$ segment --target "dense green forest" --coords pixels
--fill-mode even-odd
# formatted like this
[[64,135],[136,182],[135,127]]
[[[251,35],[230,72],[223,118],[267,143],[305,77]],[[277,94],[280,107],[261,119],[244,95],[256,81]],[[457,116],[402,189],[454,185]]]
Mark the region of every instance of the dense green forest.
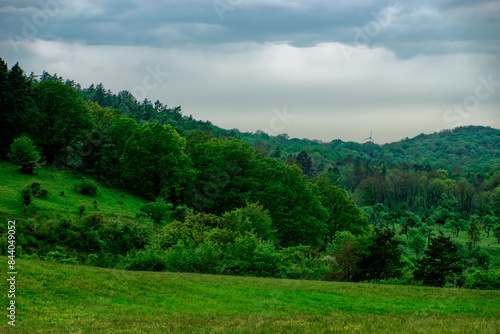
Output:
[[[48,178],[70,172],[80,177],[71,190],[94,199],[93,209],[81,205],[77,215],[41,213],[36,204],[54,197],[69,196],[69,189],[56,194],[46,189],[43,182],[35,180],[18,189],[19,217],[25,220],[19,243],[25,257],[38,257],[49,261],[82,263],[90,265],[138,270],[157,270],[349,281],[367,281],[479,288],[500,288],[500,255],[490,240],[500,244],[500,130],[486,127],[464,127],[382,145],[369,142],[362,144],[337,140],[328,143],[303,139],[290,139],[287,134],[270,136],[262,132],[250,133],[224,129],[183,115],[180,107],[170,108],[159,101],[137,101],[127,90],[115,94],[100,85],[83,88],[77,83],[46,73],[27,76],[18,64],[10,68],[0,59],[0,83],[1,125],[0,158],[20,167],[19,172],[29,175],[40,173]],[[104,213],[99,196],[103,189],[118,189],[148,201],[139,207],[132,218],[114,217]],[[3,221],[13,219],[3,213]]]

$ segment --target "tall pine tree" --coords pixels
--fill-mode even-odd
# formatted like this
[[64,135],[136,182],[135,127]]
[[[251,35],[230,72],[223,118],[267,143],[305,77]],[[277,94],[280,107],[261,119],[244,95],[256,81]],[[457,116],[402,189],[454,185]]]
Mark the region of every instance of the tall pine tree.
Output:
[[417,263],[417,267],[414,272],[414,278],[417,280],[422,280],[424,285],[436,286],[443,287],[446,283],[454,281],[454,278],[462,272],[462,267],[460,264],[461,257],[457,255],[457,246],[452,242],[451,237],[445,237],[441,231],[437,237],[433,237],[427,250],[425,250],[424,255]]

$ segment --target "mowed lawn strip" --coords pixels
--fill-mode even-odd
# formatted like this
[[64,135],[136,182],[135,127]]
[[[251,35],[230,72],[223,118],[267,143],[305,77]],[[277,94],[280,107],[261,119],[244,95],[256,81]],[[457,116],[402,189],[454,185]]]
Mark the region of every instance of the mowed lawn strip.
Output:
[[[458,331],[493,332],[500,326],[500,291],[448,289],[368,284],[292,280],[159,272],[140,272],[113,270],[92,267],[64,265],[32,260],[17,260],[18,280],[16,286],[16,332],[36,333],[71,332],[135,333],[139,329],[145,332],[199,332],[216,333],[235,332],[250,333],[299,332],[303,333],[326,332],[401,332],[406,329],[410,332]],[[6,281],[2,281],[2,305],[8,305]],[[0,257],[1,271],[7,272],[7,257]],[[6,318],[0,325],[2,331],[9,329]]]

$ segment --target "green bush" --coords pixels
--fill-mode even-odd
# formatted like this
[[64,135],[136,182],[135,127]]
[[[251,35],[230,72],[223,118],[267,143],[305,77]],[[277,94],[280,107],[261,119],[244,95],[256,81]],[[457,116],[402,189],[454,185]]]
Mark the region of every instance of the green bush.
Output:
[[500,270],[479,270],[472,273],[466,273],[464,276],[464,288],[473,289],[500,290]]
[[32,201],[33,197],[31,190],[27,187],[26,187],[22,189],[21,188],[20,195],[21,199],[24,204],[26,205],[30,205]]
[[83,178],[77,182],[75,186],[75,190],[80,193],[84,195],[91,196],[97,196],[98,192],[98,184],[94,180],[86,178]]
[[38,181],[33,181],[28,187],[32,193],[33,196],[39,198],[45,199],[47,198],[49,191],[44,188],[42,188],[42,184]]
[[68,264],[77,264],[79,263],[76,258],[71,258],[69,257],[65,254],[59,251],[50,251],[52,252],[48,252],[46,256],[42,258],[44,261],[57,263]]
[[143,212],[156,223],[159,224],[162,222],[167,223],[171,221],[170,219],[174,212],[173,209],[173,204],[167,202],[163,198],[159,197],[154,201],[156,202],[151,202],[146,204],[141,208],[141,212]]
[[133,249],[132,251],[128,252],[126,256],[121,260],[119,267],[128,270],[151,271],[161,271],[166,269],[165,252],[160,248],[156,246],[148,245],[144,249],[140,250]]

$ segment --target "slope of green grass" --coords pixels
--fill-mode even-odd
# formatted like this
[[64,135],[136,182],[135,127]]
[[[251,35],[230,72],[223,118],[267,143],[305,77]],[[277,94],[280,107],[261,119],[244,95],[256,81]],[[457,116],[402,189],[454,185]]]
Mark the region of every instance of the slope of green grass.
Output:
[[[500,291],[488,291],[330,282],[308,281],[158,272],[135,272],[48,263],[34,260],[17,260],[18,278],[16,292],[16,327],[14,331],[8,324],[6,316],[0,324],[0,332],[39,333],[425,333],[495,333],[500,327]],[[5,314],[8,303],[6,280],[1,280],[1,301]],[[7,273],[7,257],[0,257],[1,272]]]
[[[40,169],[37,175],[27,175],[18,172],[19,167],[0,161],[0,211],[3,219],[24,219],[39,215],[46,217],[67,216],[79,216],[79,204],[86,204],[85,214],[96,212],[101,212],[108,217],[119,217],[132,219],[139,212],[141,207],[146,201],[120,191],[99,186],[98,196],[92,197],[83,195],[75,191],[75,185],[80,178],[73,173],[48,167]],[[49,196],[45,199],[36,198],[28,208],[21,202],[19,191],[34,181],[40,181],[43,187],[49,191]],[[97,209],[94,208],[94,200],[97,201]]]

